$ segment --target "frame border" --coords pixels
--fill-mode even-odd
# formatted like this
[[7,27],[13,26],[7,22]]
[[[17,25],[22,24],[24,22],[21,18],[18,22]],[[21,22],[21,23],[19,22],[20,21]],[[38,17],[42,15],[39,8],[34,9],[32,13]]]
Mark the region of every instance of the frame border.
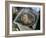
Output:
[[[41,35],[45,35],[45,3],[41,3],[31,2],[27,2],[15,1],[5,1],[5,37],[15,37],[26,36],[34,36]],[[25,34],[11,34],[10,36],[9,31],[9,9],[8,11],[9,7],[10,2],[12,5],[12,3],[15,4],[17,3],[24,4],[32,5],[30,4],[35,5],[42,5],[43,7],[43,33],[37,33]]]

